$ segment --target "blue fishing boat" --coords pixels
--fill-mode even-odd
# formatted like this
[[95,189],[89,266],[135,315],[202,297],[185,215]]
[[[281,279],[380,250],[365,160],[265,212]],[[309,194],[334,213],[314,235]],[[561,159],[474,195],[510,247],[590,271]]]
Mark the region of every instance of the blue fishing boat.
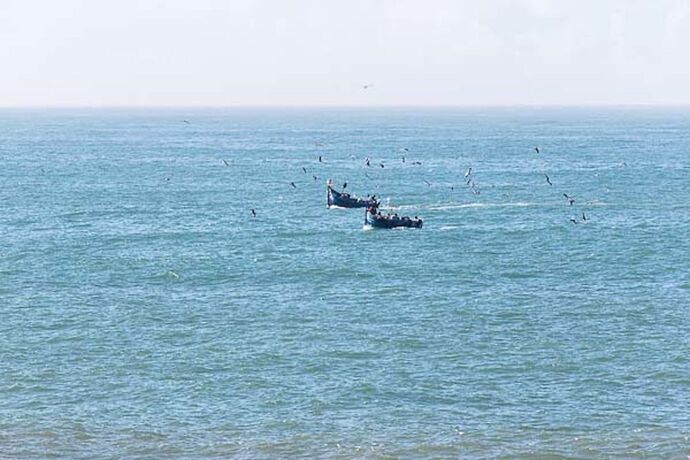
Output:
[[365,212],[365,224],[375,228],[381,228],[388,229],[401,227],[416,228],[422,228],[423,224],[422,219],[416,218],[411,218],[407,216],[400,217],[396,214],[392,215],[384,215],[377,211],[377,207],[369,207]]
[[365,208],[377,204],[376,200],[371,198],[365,199],[353,197],[344,192],[338,192],[329,185],[328,184],[327,205],[329,207],[333,206],[345,208]]

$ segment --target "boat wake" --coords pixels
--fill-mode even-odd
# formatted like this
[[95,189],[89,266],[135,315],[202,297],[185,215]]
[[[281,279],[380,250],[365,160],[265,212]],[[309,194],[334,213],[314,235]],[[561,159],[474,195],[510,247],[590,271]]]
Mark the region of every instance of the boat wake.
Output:
[[410,209],[440,210],[474,208],[499,208],[522,207],[536,207],[540,204],[529,202],[515,202],[511,203],[451,203],[443,204],[421,205],[413,206],[415,205],[407,205],[384,207],[381,209],[401,210]]

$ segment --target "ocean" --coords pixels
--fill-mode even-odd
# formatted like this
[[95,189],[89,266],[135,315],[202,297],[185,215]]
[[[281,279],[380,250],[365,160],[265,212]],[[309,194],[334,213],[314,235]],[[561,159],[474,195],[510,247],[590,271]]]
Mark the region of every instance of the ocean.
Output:
[[[690,448],[690,107],[510,107],[498,108],[0,109],[0,458],[62,458],[688,458]],[[363,209],[326,209],[327,179],[361,197],[375,193],[388,211],[423,218],[423,229],[369,230],[363,226]]]

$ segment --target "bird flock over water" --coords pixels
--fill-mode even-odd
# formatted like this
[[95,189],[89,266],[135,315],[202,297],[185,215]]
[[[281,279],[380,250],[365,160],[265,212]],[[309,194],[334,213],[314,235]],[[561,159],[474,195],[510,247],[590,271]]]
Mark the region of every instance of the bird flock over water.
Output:
[[[570,217],[569,221],[574,224],[584,223],[588,221],[588,218],[583,210],[581,213],[581,219],[574,217]],[[563,192],[562,195],[565,198],[566,202],[569,206],[573,206],[576,202],[575,198],[567,193]],[[553,187],[553,184],[548,174],[543,173],[547,184],[551,187]],[[534,151],[538,154],[542,153],[538,146],[534,146]]]
[[[469,166],[466,170],[462,178],[467,189],[474,195],[478,195],[482,194],[475,181],[473,166]],[[402,164],[414,166],[422,166],[422,162],[418,160],[408,161],[408,155],[410,151],[408,147],[404,147],[398,150],[402,154],[400,160]],[[374,161],[371,157],[365,156],[363,162],[364,167],[369,168],[374,168],[385,169],[386,165],[384,161]],[[584,210],[580,210],[578,217],[570,217],[569,222],[573,224],[587,223],[590,220]],[[565,192],[561,192],[566,204],[566,205],[573,207],[577,202],[575,197]],[[312,181],[319,181],[319,176],[310,173],[306,166],[302,166],[301,171],[306,175],[311,175]],[[550,187],[555,186],[550,177],[545,171],[543,174],[546,184]],[[533,150],[538,155],[542,156],[542,149],[538,146],[534,146]],[[426,178],[422,178],[422,182],[429,187],[435,186]],[[252,217],[256,217],[259,215],[255,207],[250,209]],[[313,145],[318,148],[323,148],[326,144],[316,141]],[[322,154],[317,157],[318,163],[322,164],[326,163]],[[293,189],[297,189],[298,187],[295,181],[290,181],[288,185]],[[222,159],[222,163],[227,167],[233,165],[226,159]],[[344,191],[347,187],[348,183],[346,180],[341,187]],[[365,172],[364,175],[369,179],[373,179],[370,175]],[[373,85],[364,85],[362,89],[366,89]],[[191,123],[187,120],[182,120],[186,125]],[[618,166],[627,166],[624,161]],[[450,185],[449,188],[455,190],[455,185]]]
[[[472,165],[465,170],[462,178],[467,189],[474,195],[480,195],[481,192],[475,181],[474,170]],[[372,158],[366,156],[363,163],[366,168],[385,168],[385,164],[383,161],[373,162]],[[570,217],[569,221],[573,224],[587,223],[589,219],[584,211],[580,211],[579,217]],[[408,164],[414,166],[420,166],[424,163],[418,160],[409,162],[407,156],[403,155],[399,158],[402,164]],[[575,197],[564,192],[562,192],[566,205],[573,206],[577,203]],[[543,173],[546,184],[550,187],[555,186],[550,177],[547,173]],[[427,179],[422,177],[422,182],[429,187],[435,186]],[[533,151],[540,155],[543,153],[541,148],[534,146]],[[323,155],[318,155],[318,163],[324,164],[325,162]],[[293,188],[297,188],[296,182],[292,181],[288,184]],[[346,180],[342,185],[343,192],[347,187],[348,183]],[[405,147],[400,150],[405,153],[409,153],[409,148]],[[303,166],[301,169],[304,174],[308,174],[307,168]],[[325,144],[318,142],[314,144],[320,148]],[[318,181],[319,177],[315,175],[311,175],[314,181]],[[257,215],[255,209],[251,209],[253,218]],[[450,185],[450,190],[455,190],[456,185]],[[371,179],[371,176],[365,172],[365,177]],[[227,163],[226,160],[222,160]]]

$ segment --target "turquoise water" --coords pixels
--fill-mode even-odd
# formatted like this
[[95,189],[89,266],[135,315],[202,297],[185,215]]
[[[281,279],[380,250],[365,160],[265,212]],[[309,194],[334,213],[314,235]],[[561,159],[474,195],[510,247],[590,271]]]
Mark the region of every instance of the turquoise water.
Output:
[[[0,250],[0,458],[297,458],[473,457],[686,458],[690,447],[690,109],[566,109],[472,109],[0,110]],[[325,208],[327,177],[360,195],[376,192],[395,212],[423,217],[423,230],[364,230],[362,211]],[[477,195],[466,185],[464,175],[470,166]],[[562,193],[576,198],[571,207]]]

